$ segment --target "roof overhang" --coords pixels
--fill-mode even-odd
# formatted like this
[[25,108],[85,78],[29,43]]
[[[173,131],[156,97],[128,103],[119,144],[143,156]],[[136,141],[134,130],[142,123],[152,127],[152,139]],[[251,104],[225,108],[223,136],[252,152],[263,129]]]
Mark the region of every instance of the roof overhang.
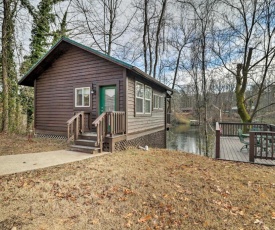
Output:
[[62,37],[36,64],[34,64],[32,68],[19,80],[18,84],[28,86],[34,86],[34,82],[36,78],[40,75],[48,68],[52,65],[54,61],[67,51],[71,46],[75,46],[80,48],[100,57],[119,65],[125,68],[134,72],[144,78],[154,83],[168,91],[173,92],[173,90],[167,86],[163,84],[154,78],[144,72],[138,68],[134,66],[122,61],[100,52],[76,42],[66,37]]
[[69,49],[70,44],[67,43],[60,40],[40,59],[40,60],[32,66],[30,70],[19,80],[18,84],[21,85],[30,86],[34,86],[34,80],[48,68],[52,65],[53,62]]

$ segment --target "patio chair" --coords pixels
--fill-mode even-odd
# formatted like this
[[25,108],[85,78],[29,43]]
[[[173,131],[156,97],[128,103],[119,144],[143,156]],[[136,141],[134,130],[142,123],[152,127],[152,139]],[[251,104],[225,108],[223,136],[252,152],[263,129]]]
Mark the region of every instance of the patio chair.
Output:
[[244,144],[240,150],[240,153],[245,147],[248,151],[249,145],[249,141],[246,141],[244,137],[242,135],[243,133],[241,129],[238,129],[237,133],[239,138],[240,142]]

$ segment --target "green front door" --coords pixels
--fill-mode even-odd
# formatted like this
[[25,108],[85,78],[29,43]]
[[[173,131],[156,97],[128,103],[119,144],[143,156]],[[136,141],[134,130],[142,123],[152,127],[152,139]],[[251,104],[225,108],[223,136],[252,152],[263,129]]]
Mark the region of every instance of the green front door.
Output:
[[103,112],[116,111],[116,86],[102,86],[104,87],[100,87],[100,96],[99,109],[101,115]]

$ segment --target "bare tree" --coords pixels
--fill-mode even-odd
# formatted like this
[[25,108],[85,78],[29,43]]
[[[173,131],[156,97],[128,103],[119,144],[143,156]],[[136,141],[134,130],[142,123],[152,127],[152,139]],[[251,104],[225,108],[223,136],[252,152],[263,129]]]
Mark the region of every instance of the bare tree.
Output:
[[[79,26],[83,28],[82,33],[88,34],[92,37],[93,43],[98,49],[107,54],[110,55],[112,51],[113,45],[119,45],[118,39],[122,37],[129,27],[130,24],[133,17],[133,15],[129,15],[129,19],[125,17],[122,21],[122,15],[125,15],[122,9],[122,0],[99,0],[93,1],[75,0],[75,4],[78,10],[84,15],[85,21],[80,20]],[[83,22],[86,26],[82,27]],[[126,22],[122,24],[123,20]]]
[[159,46],[160,34],[161,30],[163,27],[164,16],[166,8],[167,2],[167,0],[162,0],[160,16],[157,25],[156,37],[155,50],[155,58],[153,72],[153,77],[156,78],[157,68],[158,61],[159,57]]
[[[163,46],[165,40],[164,29],[166,24],[168,20],[168,15],[167,10],[168,0],[160,0],[154,1],[145,0],[141,1],[135,1],[134,6],[137,10],[137,14],[136,17],[138,24],[134,25],[136,31],[142,31],[142,53],[145,72],[151,75],[156,78],[160,71],[159,67],[163,66],[163,60],[160,56],[160,51]],[[160,42],[163,41],[163,44]]]
[[168,36],[167,41],[168,44],[170,49],[175,50],[174,55],[177,58],[171,58],[169,64],[170,67],[173,71],[173,78],[172,87],[170,88],[174,89],[176,84],[179,70],[182,69],[182,65],[186,65],[183,63],[183,57],[187,57],[182,53],[185,49],[185,53],[189,53],[190,47],[195,38],[194,22],[190,21],[187,24],[186,21],[189,20],[185,17],[185,13],[183,10],[181,13],[179,22],[174,26],[171,29]]
[[193,14],[193,19],[195,22],[195,26],[194,30],[196,30],[197,46],[193,47],[198,49],[197,55],[198,55],[197,59],[199,62],[200,71],[201,75],[201,83],[202,81],[201,88],[203,101],[202,99],[202,105],[204,112],[203,116],[204,130],[205,147],[206,147],[205,151],[205,155],[209,155],[208,127],[208,96],[207,98],[208,87],[207,70],[208,66],[207,66],[210,61],[209,58],[210,53],[209,48],[211,41],[209,38],[209,35],[213,27],[213,24],[215,9],[217,2],[216,0],[210,0],[188,1],[190,0],[184,1],[178,0],[182,5],[182,7],[189,9]]
[[[235,2],[225,0],[223,3],[224,8],[230,9],[231,14],[221,13],[221,19],[223,29],[217,30],[215,35],[216,41],[214,50],[221,63],[236,79],[235,91],[237,103],[238,113],[243,122],[252,122],[252,121],[256,114],[258,112],[265,108],[260,106],[261,99],[262,95],[266,88],[266,81],[270,68],[274,62],[275,52],[275,48],[274,44],[275,38],[275,26],[274,22],[275,12],[275,0],[251,1],[236,0]],[[258,87],[257,90],[252,97],[246,97],[248,83],[254,81]],[[248,103],[248,100],[252,100],[256,103]],[[234,63],[238,63],[235,71]],[[254,104],[254,109],[250,109],[252,104]]]

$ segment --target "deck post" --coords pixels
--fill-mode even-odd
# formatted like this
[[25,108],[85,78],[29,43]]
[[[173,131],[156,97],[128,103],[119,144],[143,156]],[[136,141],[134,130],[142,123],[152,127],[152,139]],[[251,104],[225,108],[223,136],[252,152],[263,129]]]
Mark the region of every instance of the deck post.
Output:
[[217,121],[216,124],[216,150],[215,154],[216,152],[215,157],[216,159],[220,158],[220,135],[221,135],[219,123]]
[[249,160],[250,162],[254,162],[255,158],[254,160],[254,155],[255,149],[254,151],[255,145],[255,132],[250,132],[249,135],[250,133],[249,138]]

